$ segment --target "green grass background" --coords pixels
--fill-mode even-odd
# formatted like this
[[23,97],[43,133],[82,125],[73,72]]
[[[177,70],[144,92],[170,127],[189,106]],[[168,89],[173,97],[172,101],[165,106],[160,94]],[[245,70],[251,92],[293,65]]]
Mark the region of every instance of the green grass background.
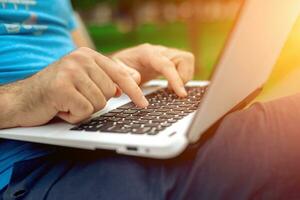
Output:
[[[187,50],[189,51],[188,36],[185,24],[178,22],[169,24],[162,25],[146,24],[138,27],[136,31],[130,33],[124,34],[119,31],[115,25],[110,24],[100,27],[93,25],[89,25],[88,29],[98,50],[104,53],[109,53],[128,47],[144,43],[158,44]],[[195,79],[206,79],[209,75],[211,70],[214,65],[225,40],[228,32],[231,26],[231,22],[210,23],[201,24],[202,30],[199,36],[199,44],[201,60],[199,60],[203,68],[202,74],[196,74]]]
[[[133,32],[125,34],[118,31],[117,25],[109,24],[100,27],[92,24],[88,24],[88,30],[98,50],[104,53],[108,53],[132,46],[147,42],[148,43],[165,45],[170,47],[174,47],[182,49],[189,50],[188,38],[185,24],[180,22],[162,25],[146,24],[139,27]],[[300,90],[300,35],[300,20],[298,20],[293,31],[292,31],[280,56],[272,74],[262,94],[258,99],[261,100],[268,100],[296,93]],[[215,64],[230,30],[232,26],[231,20],[226,22],[207,23],[201,24],[202,30],[198,37],[200,37],[199,44],[201,61],[199,60],[203,68],[202,72],[195,75],[195,79],[208,79],[212,69]]]

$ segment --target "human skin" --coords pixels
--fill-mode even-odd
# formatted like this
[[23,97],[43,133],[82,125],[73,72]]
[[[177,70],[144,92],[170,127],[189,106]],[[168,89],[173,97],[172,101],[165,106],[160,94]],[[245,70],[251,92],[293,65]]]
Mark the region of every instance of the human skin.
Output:
[[[148,103],[138,85],[162,75],[168,80],[170,89],[173,89],[178,96],[182,97],[186,96],[186,92],[184,88],[184,84],[192,79],[194,71],[194,58],[192,54],[187,52],[156,45],[145,44],[120,51],[110,56],[106,56],[95,51],[87,47],[81,47],[57,61],[31,77],[11,84],[5,85],[0,87],[0,108],[1,112],[0,121],[0,129],[16,127],[28,127],[41,125],[45,124],[55,117],[59,117],[67,122],[74,124],[88,118],[94,113],[104,108],[108,100],[113,97],[118,97],[121,91],[127,94],[138,107],[147,107]],[[124,62],[125,66],[119,64],[113,60]]]

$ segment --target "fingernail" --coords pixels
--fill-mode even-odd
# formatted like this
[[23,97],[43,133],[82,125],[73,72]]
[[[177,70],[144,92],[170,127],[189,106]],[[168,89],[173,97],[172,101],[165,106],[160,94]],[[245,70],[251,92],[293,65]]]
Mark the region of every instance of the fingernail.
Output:
[[122,91],[117,85],[116,88],[115,97],[120,97],[122,95]]
[[181,94],[184,96],[187,96],[187,92],[185,88],[186,87],[181,87],[180,92],[181,90]]
[[144,97],[146,96],[143,96],[143,100],[144,104],[143,102],[143,107],[147,107],[149,104],[148,100]]

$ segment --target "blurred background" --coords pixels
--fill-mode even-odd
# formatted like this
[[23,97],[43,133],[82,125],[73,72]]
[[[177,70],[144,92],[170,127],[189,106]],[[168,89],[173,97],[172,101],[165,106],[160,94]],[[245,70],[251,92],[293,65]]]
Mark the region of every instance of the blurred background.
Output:
[[[76,11],[80,14],[95,45],[98,50],[104,53],[108,53],[116,51],[120,49],[144,43],[159,44],[186,50],[193,52],[196,58],[196,79],[208,79],[212,69],[215,64],[226,39],[233,25],[234,20],[242,4],[242,0],[134,0],[71,0]],[[284,48],[275,68],[262,96],[268,100],[276,97],[288,95],[300,91],[300,20],[298,20]]]

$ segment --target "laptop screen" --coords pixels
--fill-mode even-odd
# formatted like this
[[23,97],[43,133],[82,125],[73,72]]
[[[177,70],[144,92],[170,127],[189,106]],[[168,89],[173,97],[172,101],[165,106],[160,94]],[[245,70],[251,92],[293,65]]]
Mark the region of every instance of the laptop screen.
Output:
[[267,80],[277,59],[300,12],[300,0],[245,0],[235,25],[230,35],[212,76],[211,83],[198,111],[197,111],[189,130],[188,135],[190,142],[196,142],[204,132],[257,89],[262,87]]

